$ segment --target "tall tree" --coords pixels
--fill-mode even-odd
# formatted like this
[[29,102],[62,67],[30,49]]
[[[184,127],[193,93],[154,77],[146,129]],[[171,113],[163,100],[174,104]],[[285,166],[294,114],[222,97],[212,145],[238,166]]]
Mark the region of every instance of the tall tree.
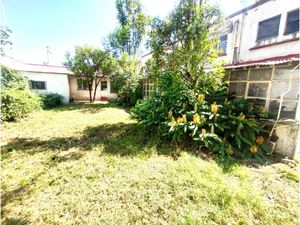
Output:
[[[148,64],[149,72],[156,76],[167,70],[171,70],[179,73],[184,80],[189,89],[205,89],[216,86],[220,81],[220,77],[222,76],[221,67],[216,60],[218,52],[215,47],[217,43],[217,39],[212,36],[211,31],[220,23],[220,13],[217,7],[206,4],[207,1],[189,0],[181,0],[179,4],[165,20],[161,20],[156,17],[153,21],[149,44],[151,48],[153,57]],[[216,85],[206,85],[211,83]]]
[[131,56],[135,55],[141,43],[143,38],[146,33],[146,27],[150,19],[142,12],[142,8],[141,4],[139,0],[116,0],[117,16],[118,21],[120,26],[116,28],[114,32],[110,33],[108,37],[108,47],[111,52],[116,56],[120,57],[122,55],[126,52]]
[[87,46],[76,46],[75,49],[75,54],[73,57],[68,51],[66,54],[66,61],[64,65],[71,69],[75,76],[81,77],[86,84],[87,84],[89,92],[89,96],[90,102],[94,102],[95,100],[97,89],[101,81],[105,77],[110,77],[114,71],[117,65],[116,60],[109,53],[98,48],[94,48]]

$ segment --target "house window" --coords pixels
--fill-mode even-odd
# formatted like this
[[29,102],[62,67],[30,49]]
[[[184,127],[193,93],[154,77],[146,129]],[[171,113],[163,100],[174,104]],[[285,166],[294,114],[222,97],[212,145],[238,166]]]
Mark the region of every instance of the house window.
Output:
[[279,27],[281,15],[279,15],[274,17],[273,17],[269,19],[259,22],[258,27],[257,41],[258,40],[260,40],[269,38],[277,36],[278,34]]
[[[275,68],[270,96],[269,111],[277,114],[279,109],[281,95],[284,93],[282,105],[280,114],[280,118],[287,118],[294,119],[296,114],[297,107],[299,103],[299,68],[294,70],[293,69],[294,66],[282,66]],[[291,77],[291,84],[289,87],[290,79]]]
[[219,50],[220,52],[224,54],[226,53],[227,43],[227,35],[224,35],[220,37]]
[[158,91],[158,89],[157,84],[153,82],[149,79],[145,79],[143,85],[143,91],[144,97],[148,97],[152,95],[154,93]]
[[[236,97],[241,97],[243,96],[254,100],[256,105],[263,106],[269,111],[277,114],[279,109],[281,95],[284,93],[282,105],[280,114],[280,118],[285,119],[295,119],[297,107],[299,103],[300,88],[299,77],[299,69],[294,69],[296,65],[279,65],[274,68],[270,67],[262,68],[254,68],[242,70],[234,70],[229,72],[229,86],[228,91],[230,94],[234,93]],[[289,84],[291,79],[291,84]]]
[[107,91],[107,81],[101,81],[101,91]]
[[46,82],[44,81],[36,81],[30,80],[30,86],[32,89],[39,90],[46,90]]
[[82,79],[77,79],[77,84],[78,90],[88,90],[89,89],[88,86],[88,82],[86,80]]
[[299,9],[295,9],[297,10],[294,10],[290,12],[288,12],[287,17],[287,19],[285,33],[284,33],[285,35],[297,32],[299,31]]

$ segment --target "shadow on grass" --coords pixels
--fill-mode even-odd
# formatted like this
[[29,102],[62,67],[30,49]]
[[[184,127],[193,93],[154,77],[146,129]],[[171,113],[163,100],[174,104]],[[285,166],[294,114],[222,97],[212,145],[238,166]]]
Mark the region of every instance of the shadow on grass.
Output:
[[[14,189],[7,192],[3,192],[3,193],[1,196],[1,216],[4,216],[7,212],[8,211],[4,208],[9,201],[10,203],[12,199],[16,199],[24,196],[30,192],[32,191],[31,188],[35,183],[39,177],[45,173],[47,171],[45,171],[37,173],[33,178],[32,178],[27,182]],[[12,222],[11,220],[10,222]],[[8,224],[10,224],[9,222]]]
[[94,127],[87,127],[80,136],[64,137],[60,138],[58,137],[47,140],[31,139],[14,139],[2,148],[2,157],[5,158],[12,151],[25,151],[30,154],[33,154],[44,151],[49,151],[58,152],[67,151],[73,148],[77,148],[82,151],[78,153],[71,152],[62,156],[58,156],[54,155],[51,160],[59,162],[78,159],[82,157],[85,151],[92,150],[98,150],[102,153],[123,156],[134,156],[138,155],[145,156],[151,156],[156,150],[161,154],[174,154],[174,150],[168,145],[160,144],[159,139],[153,135],[149,137],[141,126],[135,123],[130,124],[120,123],[114,124],[105,124]]
[[80,102],[76,102],[74,103],[66,104],[49,110],[57,112],[68,111],[76,110],[85,113],[97,113],[101,111],[106,108],[115,108],[122,109],[129,113],[130,109],[131,108],[122,107],[112,103],[92,103]]
[[4,219],[3,225],[24,225],[28,224],[28,221],[21,219],[6,219],[5,221]]

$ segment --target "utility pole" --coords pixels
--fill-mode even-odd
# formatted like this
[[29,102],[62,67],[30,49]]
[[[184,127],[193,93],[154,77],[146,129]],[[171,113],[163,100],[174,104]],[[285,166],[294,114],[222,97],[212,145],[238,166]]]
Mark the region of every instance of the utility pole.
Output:
[[44,63],[48,65],[49,63],[49,55],[53,53],[49,50],[50,48],[51,47],[47,46],[46,47],[47,61]]

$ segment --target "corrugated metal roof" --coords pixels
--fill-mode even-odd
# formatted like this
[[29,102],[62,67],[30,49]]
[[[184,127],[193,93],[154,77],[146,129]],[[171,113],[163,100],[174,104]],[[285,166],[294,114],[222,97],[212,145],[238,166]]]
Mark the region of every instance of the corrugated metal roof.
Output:
[[249,61],[237,63],[235,64],[229,64],[224,66],[225,69],[229,69],[247,67],[251,66],[264,65],[274,65],[288,62],[293,61],[299,61],[299,54],[289,54],[291,55],[279,56],[275,57]]
[[11,57],[5,56],[1,56],[1,65],[3,65],[11,68],[18,71],[29,72],[49,73],[60,74],[73,74],[71,70],[70,71],[67,67],[61,66],[48,65],[38,64],[34,64],[24,63]]

